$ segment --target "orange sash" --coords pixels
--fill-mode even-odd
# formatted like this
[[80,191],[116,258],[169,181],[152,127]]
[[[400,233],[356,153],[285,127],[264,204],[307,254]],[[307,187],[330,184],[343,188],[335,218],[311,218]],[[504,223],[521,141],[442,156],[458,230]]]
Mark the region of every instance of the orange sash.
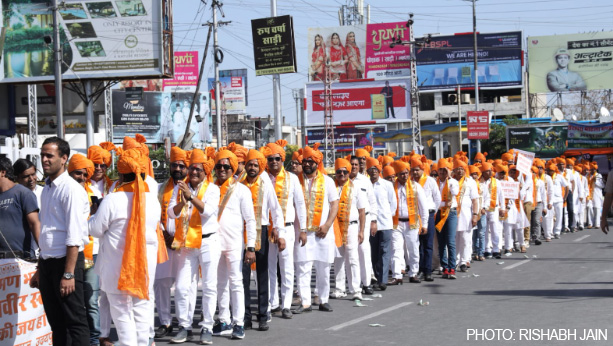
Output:
[[596,173],[595,173],[589,177],[588,180],[588,193],[587,200],[590,201],[593,199],[593,194],[595,185],[596,177]]
[[[282,214],[285,221],[286,217],[286,209],[287,209],[289,193],[290,177],[283,167],[275,179],[275,183],[274,187],[275,189],[275,194],[282,209]],[[271,231],[273,227],[273,220],[271,216],[269,219],[270,227]],[[283,227],[284,225],[279,226]]]
[[421,178],[420,176],[419,183],[422,187],[422,188],[424,187],[427,180],[427,176],[424,174],[423,173]]
[[[445,182],[445,184],[442,193],[441,191],[441,196],[442,202],[444,202],[446,206],[441,206],[439,210],[440,215],[440,219],[436,226],[437,231],[441,231],[449,215],[450,210],[451,206],[452,197],[450,193],[448,183],[449,185],[449,177]],[[440,181],[438,178],[437,181],[440,187]]]
[[[94,239],[90,234],[89,238],[89,242],[84,248],[83,253],[84,251],[85,263],[85,269],[89,269],[90,268],[94,265],[93,256]],[[94,194],[90,187],[91,183],[87,180],[84,185],[84,187],[86,191],[88,196],[88,200],[91,208],[91,196],[94,196]]]
[[220,204],[218,214],[218,221],[220,220],[227,204],[234,190],[237,185],[237,180],[234,179],[234,177],[231,177],[222,184],[219,183],[219,179],[214,183],[219,186],[220,190]]
[[340,198],[339,203],[339,208],[336,220],[338,222],[334,222],[335,242],[337,247],[347,244],[347,238],[349,222],[350,213],[352,205],[353,183],[349,179],[341,188]]
[[[174,239],[171,246],[174,251],[183,247],[198,249],[201,247],[202,237],[202,222],[199,211],[193,205],[191,215],[188,215],[188,205],[192,203],[186,201],[181,211],[180,215],[177,219]],[[202,200],[209,184],[207,180],[202,181],[196,189],[198,191],[196,199]],[[183,199],[181,191],[178,191],[177,198],[177,203],[180,203]]]
[[[417,212],[418,208],[417,203],[417,198],[413,183],[410,178],[405,185],[405,191],[407,202],[407,209],[409,216],[409,225],[411,229],[420,228],[421,226],[421,220]],[[399,219],[399,215],[400,205],[398,205],[395,215],[393,217],[393,223],[394,229],[398,229]],[[399,183],[397,180],[394,184],[394,187],[397,199],[399,202],[398,193]]]
[[460,189],[459,188],[459,193],[456,197],[457,205],[458,203],[457,210],[457,214],[459,215],[461,210],[463,197],[465,193],[466,185],[464,184],[465,180],[466,177],[464,176],[458,181],[459,185]]
[[490,196],[490,204],[488,210],[490,212],[494,212],[497,204],[497,180],[493,177],[491,177],[490,180],[489,190]]
[[168,216],[167,213],[168,206],[175,186],[173,179],[169,178],[161,187],[158,191],[158,200],[162,208],[161,216],[160,220],[165,230],[168,230],[167,223]]
[[312,232],[316,232],[319,228],[321,221],[324,201],[325,189],[325,179],[323,175],[320,171],[317,171],[317,175],[311,182],[311,186],[307,188],[305,185],[305,180],[302,172],[299,176],[300,182],[302,186],[307,208],[307,231]]
[[[263,190],[263,185],[261,180],[261,176],[258,176],[255,182],[251,184],[245,178],[240,182],[248,187],[251,193],[254,210],[255,217],[256,221],[256,234],[255,250],[257,251],[261,249],[261,236],[262,226],[261,224],[262,218]],[[247,234],[245,228],[244,233],[244,239],[246,245],[247,243]]]

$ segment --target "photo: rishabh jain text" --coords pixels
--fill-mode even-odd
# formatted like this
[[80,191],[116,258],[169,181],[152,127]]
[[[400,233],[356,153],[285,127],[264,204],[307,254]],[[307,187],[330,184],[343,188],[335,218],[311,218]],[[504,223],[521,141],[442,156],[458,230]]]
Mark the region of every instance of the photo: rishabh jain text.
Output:
[[587,328],[583,329],[567,328],[544,329],[534,328],[523,328],[515,329],[495,328],[485,329],[481,328],[477,329],[469,329],[466,330],[466,340],[469,341],[608,341],[608,330],[605,328]]

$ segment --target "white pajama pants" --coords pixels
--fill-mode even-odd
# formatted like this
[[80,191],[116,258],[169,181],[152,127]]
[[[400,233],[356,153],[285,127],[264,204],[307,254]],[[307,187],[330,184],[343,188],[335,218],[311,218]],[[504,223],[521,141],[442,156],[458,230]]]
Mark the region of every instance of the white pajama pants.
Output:
[[500,239],[502,235],[503,227],[501,222],[498,217],[498,208],[496,208],[495,211],[486,213],[487,225],[485,235],[485,241],[486,245],[485,252],[492,253],[500,253]]
[[553,230],[554,235],[558,235],[560,234],[562,230],[563,212],[563,202],[557,202],[553,204],[553,207],[551,211],[553,211],[555,215],[555,220]]
[[294,249],[295,237],[294,226],[290,226],[286,228],[286,238],[285,236],[286,247],[282,252],[278,252],[278,244],[269,244],[268,262],[269,284],[269,293],[270,297],[269,304],[269,308],[276,309],[279,305],[279,283],[277,279],[277,262],[279,265],[281,280],[281,305],[282,309],[290,309],[293,295],[294,275]]
[[[545,237],[547,239],[551,239],[553,234],[554,220],[555,209],[552,206],[552,209],[545,209],[547,210],[547,214],[543,217],[542,227],[544,231]],[[546,206],[543,208],[547,208]]]
[[106,292],[100,289],[99,294],[99,307],[100,329],[100,338],[108,338],[110,335],[112,320],[109,301]]
[[[154,304],[153,300],[138,299],[127,294],[107,294],[110,308],[110,312],[115,325],[119,340],[116,345],[121,346],[147,346],[149,341],[151,324],[154,314]],[[153,292],[149,292],[151,297]]]
[[172,322],[171,305],[171,288],[174,283],[175,279],[171,277],[166,277],[168,278],[155,279],[154,283],[155,303],[158,314],[160,325],[170,326]]
[[199,278],[199,269],[201,270],[202,276],[202,310],[204,319],[200,322],[200,326],[212,330],[217,299],[217,282],[218,266],[221,253],[218,234],[213,234],[207,238],[203,238],[200,249],[183,248],[176,257],[178,270],[175,291],[175,298],[177,317],[179,321],[179,325],[187,330],[191,330],[196,303],[197,293],[197,285]]
[[[221,251],[221,254],[218,267],[217,288],[218,295],[219,321],[229,324],[235,324],[240,326],[244,325],[245,304],[244,299],[244,289],[242,279],[242,249],[237,250],[231,250]],[[223,292],[229,284],[229,294],[223,294]],[[230,308],[231,306],[232,317],[230,317]]]
[[471,261],[472,247],[472,230],[468,230],[462,231],[458,230],[456,233],[456,243],[457,261],[458,265],[466,264]]
[[371,254],[371,248],[369,239],[370,235],[370,222],[367,222],[364,231],[364,239],[362,243],[358,245],[359,262],[361,282],[363,286],[369,286],[373,276],[373,272]]
[[588,208],[589,220],[588,224],[594,227],[600,228],[600,221],[602,214],[602,205],[598,206],[600,207],[594,207]]
[[402,271],[406,266],[404,254],[404,242],[405,244],[403,233],[399,230],[394,229],[392,232],[392,264],[391,266],[394,279],[402,279],[403,276]]
[[579,203],[580,207],[580,216],[579,214],[580,226],[583,227],[584,227],[586,223],[586,214],[587,216],[586,210],[587,206],[586,205],[585,198],[584,201]]
[[401,231],[404,237],[406,249],[408,250],[409,255],[408,259],[409,269],[409,277],[416,276],[419,270],[420,253],[419,252],[419,228],[410,229],[408,222],[404,222],[400,221],[398,226]]
[[347,243],[338,248],[341,257],[336,257],[334,260],[334,268],[336,289],[345,292],[346,290],[345,280],[347,279],[349,288],[349,293],[353,294],[360,291],[360,262],[358,236],[358,224],[353,224],[348,226]]
[[301,297],[303,306],[307,307],[311,305],[311,279],[313,266],[315,267],[316,273],[316,291],[319,295],[321,304],[327,303],[329,299],[330,289],[330,264],[326,261],[305,261],[297,263],[297,270],[296,277],[297,275],[299,293]]

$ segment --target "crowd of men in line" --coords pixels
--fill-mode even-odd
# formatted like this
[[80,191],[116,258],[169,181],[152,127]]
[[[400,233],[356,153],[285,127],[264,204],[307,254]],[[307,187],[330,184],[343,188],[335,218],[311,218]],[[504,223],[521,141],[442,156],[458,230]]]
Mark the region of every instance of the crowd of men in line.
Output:
[[[516,155],[511,150],[495,160],[486,160],[486,154],[477,153],[471,166],[465,152],[433,162],[422,155],[370,157],[371,147],[357,149],[353,155],[336,159],[332,179],[324,169],[319,145],[307,146],[286,157],[284,139],[251,151],[233,142],[226,148],[185,151],[175,146],[170,151],[170,178],[157,185],[144,136],[126,137],[121,147],[108,142],[88,148],[87,156],[71,153],[68,143],[58,137],[47,138],[41,148],[42,169],[46,177],[44,187],[37,184],[35,165],[23,158],[13,163],[0,157],[0,204],[7,216],[2,225],[1,257],[34,258],[39,264],[30,285],[39,287],[55,345],[113,345],[109,338],[112,322],[117,330],[118,345],[151,345],[154,339],[168,337],[173,344],[191,340],[198,289],[202,296],[199,344],[212,344],[214,335],[243,339],[246,329],[253,329],[251,302],[257,305],[257,330],[268,331],[272,313],[286,319],[314,310],[333,312],[329,299],[351,298],[355,300],[405,282],[433,281],[436,273],[443,279],[456,279],[456,271],[466,272],[476,262],[518,252],[525,253],[530,246],[558,239],[562,233],[600,227],[607,233],[606,216],[613,200],[613,179],[603,180],[596,163],[561,157],[546,161],[534,159],[531,176],[520,173],[515,165]],[[518,198],[509,198],[502,192],[501,181],[519,182]],[[107,175],[114,150],[119,179],[113,182]],[[171,305],[172,286],[178,331],[174,333]],[[251,275],[255,276],[257,296],[251,297]],[[313,267],[315,271],[315,291],[310,287]],[[160,324],[155,330],[154,317],[156,309]],[[291,173],[283,166],[290,159]]]

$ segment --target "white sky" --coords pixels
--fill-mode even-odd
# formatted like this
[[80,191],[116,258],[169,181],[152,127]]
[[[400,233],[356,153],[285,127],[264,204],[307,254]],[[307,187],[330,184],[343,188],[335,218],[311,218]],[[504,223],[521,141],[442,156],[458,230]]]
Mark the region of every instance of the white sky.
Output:
[[[478,0],[477,5],[477,31],[489,32],[523,30],[524,37],[597,31],[613,31],[613,0],[516,0]],[[233,21],[230,25],[219,28],[218,39],[225,56],[220,69],[248,68],[249,104],[246,112],[255,116],[273,115],[272,86],[272,76],[255,76],[251,30],[251,19],[270,17],[270,0],[224,0],[223,4],[224,18],[218,13],[218,20]],[[414,28],[416,37],[429,33],[449,34],[472,31],[472,2],[457,0],[365,0],[365,4],[371,4],[371,23],[407,21],[409,11],[415,14]],[[343,0],[277,0],[277,15],[293,15],[298,69],[298,73],[281,75],[282,111],[287,123],[296,126],[296,108],[291,89],[302,88],[307,80],[307,28],[312,27],[329,27],[338,25],[338,9],[347,2]],[[174,0],[174,39],[176,51],[198,50],[201,58],[206,39],[207,28],[200,25],[212,20],[211,0],[206,0],[206,6],[199,0]],[[214,77],[211,37],[211,44],[204,72],[202,89],[206,90],[206,80]]]

